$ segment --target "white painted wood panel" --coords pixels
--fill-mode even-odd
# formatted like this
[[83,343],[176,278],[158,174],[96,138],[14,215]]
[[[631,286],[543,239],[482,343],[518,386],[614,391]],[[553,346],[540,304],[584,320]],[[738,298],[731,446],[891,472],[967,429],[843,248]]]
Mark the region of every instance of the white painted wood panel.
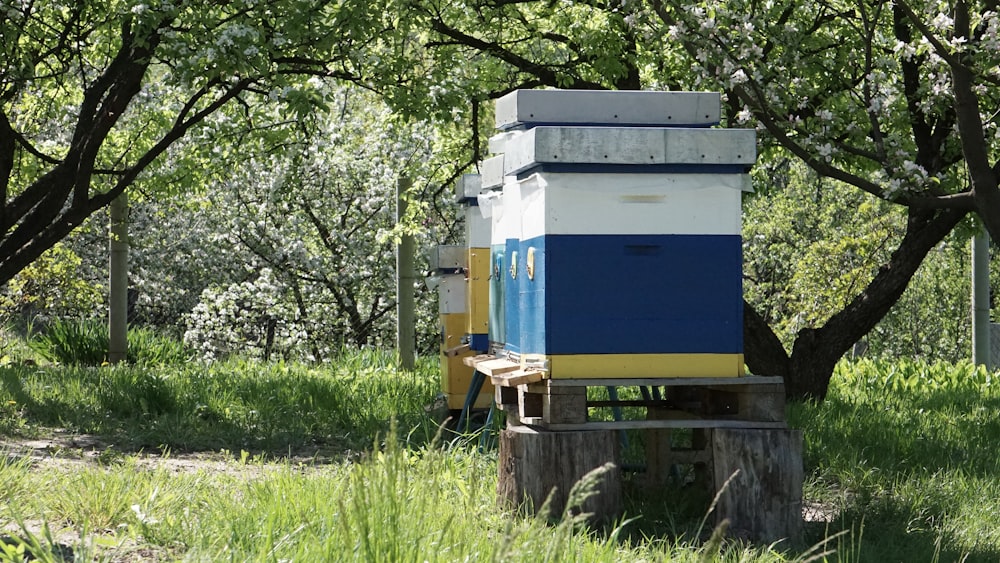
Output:
[[521,239],[525,240],[546,234],[707,234],[739,235],[741,231],[741,189],[744,185],[746,174],[585,174],[539,173],[520,181],[520,214],[522,218]]

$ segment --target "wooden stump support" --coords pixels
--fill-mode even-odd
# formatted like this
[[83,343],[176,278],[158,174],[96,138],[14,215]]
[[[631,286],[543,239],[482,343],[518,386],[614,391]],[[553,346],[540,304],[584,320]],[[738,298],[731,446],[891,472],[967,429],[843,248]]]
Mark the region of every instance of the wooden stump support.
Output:
[[802,524],[802,492],[803,476],[802,453],[803,435],[801,430],[787,429],[716,429],[713,433],[713,453],[714,479],[718,500],[715,510],[716,522],[728,519],[730,534],[766,543],[785,539],[795,543],[801,540]]
[[[466,359],[494,381],[497,407],[507,413],[507,429],[500,434],[498,503],[509,508],[539,511],[551,494],[549,517],[562,517],[571,488],[590,471],[610,463],[620,468],[619,431],[628,428],[646,429],[647,485],[656,487],[664,485],[672,466],[693,465],[696,482],[717,494],[716,521],[729,520],[729,535],[764,543],[786,540],[797,544],[802,538],[802,431],[788,429],[784,415],[784,390],[781,378],[772,377],[600,380],[547,380],[541,371],[522,368],[512,361],[485,356]],[[587,401],[586,387],[616,385],[665,386],[666,397],[626,403],[647,408],[645,420],[589,421],[588,407],[623,405],[619,400]],[[595,494],[574,511],[592,514],[592,522],[608,522],[620,515],[622,508],[621,477],[617,469],[603,474]],[[672,429],[692,429],[691,448],[675,448],[671,443]]]
[[506,508],[521,509],[536,513],[549,500],[548,516],[556,520],[565,512],[570,491],[585,475],[609,463],[614,467],[604,472],[596,486],[596,493],[587,499],[578,507],[571,507],[573,513],[588,513],[592,523],[611,522],[622,513],[621,479],[619,469],[619,440],[617,431],[577,431],[553,432],[522,426],[502,430],[500,434],[499,475],[497,490],[498,502]]

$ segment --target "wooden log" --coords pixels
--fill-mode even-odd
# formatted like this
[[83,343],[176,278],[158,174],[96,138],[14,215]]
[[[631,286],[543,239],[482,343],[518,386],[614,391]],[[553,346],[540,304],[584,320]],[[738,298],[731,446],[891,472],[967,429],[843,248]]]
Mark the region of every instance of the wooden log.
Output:
[[802,525],[802,491],[803,475],[801,430],[785,429],[716,429],[712,435],[713,447],[714,481],[719,503],[715,507],[716,521],[729,520],[729,534],[764,543],[785,539],[797,544],[801,539]]
[[592,523],[611,522],[620,515],[622,507],[621,480],[619,472],[619,441],[617,431],[583,432],[546,432],[521,426],[504,429],[500,435],[497,496],[499,505],[510,508],[539,512],[548,499],[547,516],[557,520],[565,513],[571,490],[578,481],[592,471],[611,463],[612,468],[604,471],[596,481],[596,493],[588,498],[579,506],[569,508],[572,514],[589,514]]

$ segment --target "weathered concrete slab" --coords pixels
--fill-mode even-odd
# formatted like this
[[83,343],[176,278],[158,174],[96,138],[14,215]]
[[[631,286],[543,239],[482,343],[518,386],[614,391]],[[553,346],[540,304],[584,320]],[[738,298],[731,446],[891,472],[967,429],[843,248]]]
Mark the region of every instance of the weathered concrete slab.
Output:
[[505,158],[503,154],[498,155],[484,160],[480,165],[482,180],[482,189],[490,189],[502,186],[504,173],[504,164]]
[[496,127],[502,129],[543,125],[568,124],[633,126],[673,126],[677,127],[710,126],[720,123],[721,99],[718,92],[597,91],[593,90],[518,90],[500,98],[496,103]]
[[464,174],[457,180],[455,188],[456,194],[456,198],[460,201],[468,199],[476,199],[482,188],[482,179],[480,174]]
[[466,262],[467,247],[464,245],[438,245],[432,249],[429,258],[429,266],[432,271],[448,271],[459,270],[465,268]]
[[756,131],[749,129],[649,128],[631,127],[546,127],[533,128],[507,142],[504,163],[504,174],[516,174],[540,164],[623,165],[688,165],[703,166],[740,165],[748,167],[756,160]]

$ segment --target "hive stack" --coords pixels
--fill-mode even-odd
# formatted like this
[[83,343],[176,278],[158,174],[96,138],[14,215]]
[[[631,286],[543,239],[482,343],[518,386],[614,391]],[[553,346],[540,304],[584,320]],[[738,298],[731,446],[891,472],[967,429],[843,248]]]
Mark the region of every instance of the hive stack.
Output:
[[710,128],[719,122],[721,102],[718,93],[682,92],[618,92],[535,90],[514,92],[497,101],[495,122],[502,133],[491,139],[491,150],[500,154],[484,163],[481,202],[488,201],[493,223],[491,299],[504,302],[491,303],[492,341],[507,357],[552,379],[701,377],[735,377],[743,375],[742,319],[741,192],[749,189],[749,169],[756,157],[754,130]]
[[[456,198],[461,207],[465,225],[465,245],[439,245],[431,254],[430,267],[437,284],[439,299],[439,322],[441,330],[441,356],[442,388],[449,410],[456,411],[463,408],[475,370],[463,361],[486,349],[488,302],[489,221],[483,218],[478,208],[477,198],[481,187],[480,175],[469,174],[463,176],[456,186]],[[471,408],[488,408],[492,401],[493,389],[492,383],[486,381],[481,393],[472,398]]]

